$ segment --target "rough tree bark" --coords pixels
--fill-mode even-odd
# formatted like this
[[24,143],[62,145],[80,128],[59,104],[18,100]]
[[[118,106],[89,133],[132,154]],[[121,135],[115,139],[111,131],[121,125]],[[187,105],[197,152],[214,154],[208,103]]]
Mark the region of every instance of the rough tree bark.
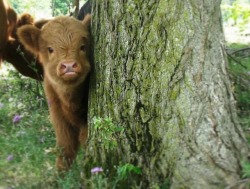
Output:
[[143,174],[141,181],[142,188],[154,188],[170,181],[171,188],[186,188],[199,189],[222,188],[233,184],[240,179],[241,162],[246,156],[248,149],[244,136],[237,120],[234,101],[226,67],[227,67],[223,48],[224,37],[221,23],[220,0],[211,0],[207,1],[195,0],[184,1],[177,0],[93,0],[93,20],[92,31],[94,39],[94,67],[91,79],[89,116],[90,120],[90,140],[94,137],[92,132],[91,121],[94,116],[101,117],[110,117],[115,124],[124,127],[124,139],[118,143],[120,154],[105,155],[103,150],[98,148],[98,144],[87,151],[88,157],[102,161],[104,165],[113,162],[130,162],[142,168]]

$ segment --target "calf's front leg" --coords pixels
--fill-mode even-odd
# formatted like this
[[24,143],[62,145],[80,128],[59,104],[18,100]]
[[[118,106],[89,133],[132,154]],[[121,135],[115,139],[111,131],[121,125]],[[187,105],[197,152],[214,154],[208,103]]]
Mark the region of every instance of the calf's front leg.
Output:
[[76,156],[80,144],[79,139],[80,128],[75,128],[68,124],[64,123],[63,123],[59,125],[55,125],[56,143],[57,147],[59,150],[59,154],[56,161],[56,165],[58,170],[60,171],[64,171],[68,170]]

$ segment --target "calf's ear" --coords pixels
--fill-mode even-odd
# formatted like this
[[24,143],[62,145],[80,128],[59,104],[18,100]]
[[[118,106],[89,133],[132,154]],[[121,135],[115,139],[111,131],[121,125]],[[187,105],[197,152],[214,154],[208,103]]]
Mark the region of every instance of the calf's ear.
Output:
[[36,21],[34,25],[38,28],[41,29],[44,25],[50,21],[52,20],[50,19],[41,19],[43,20]]
[[11,8],[10,7],[7,11],[8,21],[9,22],[8,24],[9,38],[10,36],[13,37],[16,35],[14,34],[17,21],[17,15],[15,11]]
[[17,22],[18,27],[25,25],[33,25],[34,23],[34,17],[33,17],[29,14],[27,13],[25,13],[21,15],[18,21],[18,24]]
[[91,21],[91,14],[87,14],[84,18],[82,22],[85,26],[86,24],[86,27],[90,27]]
[[18,27],[17,34],[20,41],[28,51],[29,51],[35,55],[37,55],[39,51],[39,38],[41,31],[41,30],[34,26],[29,25],[25,25],[19,28]]

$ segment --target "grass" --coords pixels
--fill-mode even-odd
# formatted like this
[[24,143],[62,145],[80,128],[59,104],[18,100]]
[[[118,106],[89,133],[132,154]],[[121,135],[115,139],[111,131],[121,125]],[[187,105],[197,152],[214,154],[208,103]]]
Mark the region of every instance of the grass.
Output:
[[[63,178],[57,174],[57,172],[54,167],[56,154],[54,149],[55,145],[55,138],[53,129],[49,121],[49,115],[46,102],[41,84],[29,79],[21,78],[22,77],[11,70],[9,76],[7,77],[0,76],[0,160],[0,188],[8,189],[13,188],[23,189],[40,188],[68,188],[80,188],[80,179],[81,171],[74,164],[72,170],[67,173]],[[82,151],[81,151],[75,164],[83,158]],[[20,121],[13,121],[13,117],[17,115],[20,117]]]

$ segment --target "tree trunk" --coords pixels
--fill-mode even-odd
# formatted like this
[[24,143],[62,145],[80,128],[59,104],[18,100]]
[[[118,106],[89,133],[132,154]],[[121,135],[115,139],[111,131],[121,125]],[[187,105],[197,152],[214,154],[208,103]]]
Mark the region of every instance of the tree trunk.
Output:
[[52,15],[54,18],[55,14],[55,5],[56,1],[55,3],[56,0],[51,0],[51,5]]
[[[248,149],[247,144],[237,120],[234,100],[226,67],[226,62],[223,47],[224,38],[222,30],[220,8],[221,0],[211,0],[207,1],[193,0],[186,1],[176,0],[147,0],[129,1],[105,0],[101,1],[93,0],[93,18],[92,31],[94,39],[94,67],[91,78],[89,117],[90,123],[90,147],[87,152],[87,161],[93,161],[100,162],[111,170],[111,165],[129,162],[141,168],[143,173],[139,184],[145,188],[155,188],[170,184],[172,188],[186,188],[199,189],[222,188],[239,181],[241,168],[240,163],[246,156]],[[100,147],[100,140],[96,139],[93,125],[93,117],[104,118],[111,118],[114,124],[124,128],[123,135],[118,141],[118,149],[112,152]]]
[[76,18],[79,12],[79,0],[73,0],[72,4],[73,2],[73,17],[75,17]]

